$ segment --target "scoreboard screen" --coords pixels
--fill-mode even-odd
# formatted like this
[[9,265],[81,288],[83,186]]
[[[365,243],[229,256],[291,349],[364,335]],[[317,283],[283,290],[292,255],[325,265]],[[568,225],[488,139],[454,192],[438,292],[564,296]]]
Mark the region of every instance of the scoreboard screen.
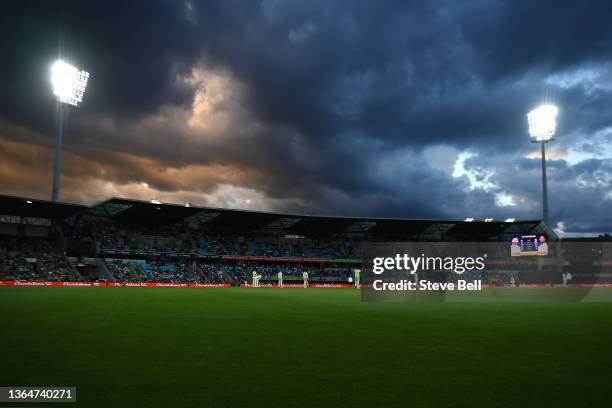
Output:
[[529,235],[514,235],[511,240],[511,256],[548,256],[548,242],[546,234],[531,234]]

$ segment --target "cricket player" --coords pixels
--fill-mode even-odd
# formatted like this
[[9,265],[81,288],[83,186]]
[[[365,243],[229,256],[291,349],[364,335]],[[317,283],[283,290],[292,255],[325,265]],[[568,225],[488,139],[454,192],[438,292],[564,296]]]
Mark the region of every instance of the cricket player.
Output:
[[355,287],[359,289],[360,287],[360,274],[361,270],[360,269],[356,269],[354,270],[355,282]]
[[259,287],[259,281],[262,276],[257,274],[257,273],[254,269],[252,273],[253,287]]
[[571,276],[570,272],[564,272],[562,275],[563,285],[564,287],[568,286],[569,281],[572,279],[572,274]]
[[542,256],[543,255],[548,255],[548,246],[546,240],[546,238],[542,235],[539,236],[539,242],[535,245],[537,245],[537,249],[538,255]]
[[277,275],[278,279],[278,287],[283,287],[283,275],[282,271],[279,271]]
[[520,247],[519,240],[517,237],[513,237],[511,243],[511,256],[520,256],[521,254],[521,249]]
[[308,287],[308,284],[309,276],[307,271],[304,271],[302,275],[303,277],[303,287],[306,288]]

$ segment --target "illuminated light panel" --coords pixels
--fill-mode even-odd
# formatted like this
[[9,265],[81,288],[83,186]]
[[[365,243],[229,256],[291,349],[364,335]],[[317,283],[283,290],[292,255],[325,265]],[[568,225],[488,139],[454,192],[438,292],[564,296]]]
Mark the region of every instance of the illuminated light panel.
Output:
[[545,104],[533,110],[527,114],[529,131],[531,137],[533,142],[546,142],[552,139],[556,131],[556,117],[558,113],[558,109],[557,106]]
[[59,102],[68,104],[76,107],[83,99],[89,77],[89,73],[85,71],[80,71],[75,67],[63,61],[57,60],[53,65],[51,69],[51,81],[53,88],[53,92]]

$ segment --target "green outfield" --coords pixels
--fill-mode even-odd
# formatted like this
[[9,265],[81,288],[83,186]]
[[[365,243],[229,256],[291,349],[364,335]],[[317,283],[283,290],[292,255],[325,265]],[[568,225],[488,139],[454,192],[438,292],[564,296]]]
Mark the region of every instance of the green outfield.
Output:
[[357,289],[190,288],[0,287],[0,335],[2,347],[1,386],[78,386],[78,402],[71,407],[240,407],[244,406],[299,407],[612,407],[612,303],[492,303],[362,303]]

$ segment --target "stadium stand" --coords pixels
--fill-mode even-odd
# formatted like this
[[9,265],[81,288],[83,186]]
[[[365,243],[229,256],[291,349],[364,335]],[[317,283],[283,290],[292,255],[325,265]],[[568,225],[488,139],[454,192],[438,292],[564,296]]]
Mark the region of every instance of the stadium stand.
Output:
[[512,234],[542,232],[555,236],[545,225],[536,220],[513,222],[468,222],[444,220],[423,220],[311,216],[188,206],[114,198],[89,206],[50,202],[19,197],[0,196],[0,279],[74,281],[82,279],[128,282],[188,282],[238,285],[249,281],[253,270],[261,275],[263,282],[275,281],[278,272],[282,272],[286,282],[299,281],[304,271],[309,273],[312,282],[333,283],[349,282],[353,269],[361,264],[361,247],[370,242],[435,241],[507,241]]
[[80,275],[64,255],[56,251],[47,239],[39,238],[20,239],[12,237],[0,237],[0,280],[35,280],[58,281],[77,281],[81,279]]

